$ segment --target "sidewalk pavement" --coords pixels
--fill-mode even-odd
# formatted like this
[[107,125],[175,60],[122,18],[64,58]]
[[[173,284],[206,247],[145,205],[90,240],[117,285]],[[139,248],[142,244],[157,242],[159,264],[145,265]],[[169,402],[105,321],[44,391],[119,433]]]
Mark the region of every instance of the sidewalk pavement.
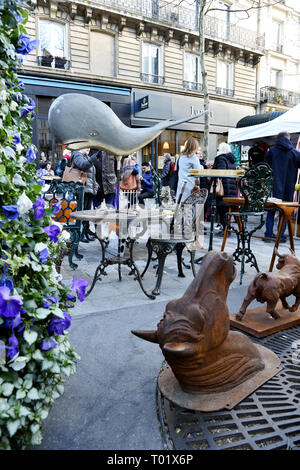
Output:
[[[119,281],[116,265],[107,268],[108,275],[97,282],[92,292],[83,303],[77,302],[74,308],[70,310],[73,320],[69,332],[70,343],[81,357],[76,374],[66,379],[64,395],[55,401],[52,410],[43,425],[43,442],[35,450],[164,450],[163,443],[160,432],[156,409],[156,382],[164,358],[158,345],[141,340],[130,332],[134,329],[155,329],[163,315],[166,303],[170,300],[181,297],[193,278],[191,269],[184,269],[186,278],[177,278],[176,256],[172,254],[167,257],[160,295],[154,301],[146,297],[133,277],[128,275],[129,269],[122,266],[123,280]],[[73,278],[82,277],[90,283],[97,265],[100,252],[98,240],[85,244],[81,243],[79,252],[85,256],[78,264],[78,269],[74,271],[68,265],[67,258],[63,260],[62,273],[65,284],[70,284]],[[247,264],[241,287],[239,283],[240,266],[237,264],[237,275],[230,287],[227,304],[231,314],[237,312],[245,295],[249,284],[256,273],[255,269]],[[255,254],[261,271],[268,271],[274,243],[266,243],[261,239],[253,238],[252,247]],[[143,240],[136,245],[134,258],[141,271],[146,262],[146,248]],[[153,262],[145,276],[144,285],[147,291],[152,291],[156,280]],[[237,245],[234,233],[227,241],[225,252],[232,253]],[[215,236],[213,249],[219,250],[223,239]],[[199,251],[199,256],[205,254],[208,246],[208,233],[204,239],[204,250]],[[288,252],[289,243],[280,244],[280,252]],[[295,239],[296,254],[300,254],[300,240]]]

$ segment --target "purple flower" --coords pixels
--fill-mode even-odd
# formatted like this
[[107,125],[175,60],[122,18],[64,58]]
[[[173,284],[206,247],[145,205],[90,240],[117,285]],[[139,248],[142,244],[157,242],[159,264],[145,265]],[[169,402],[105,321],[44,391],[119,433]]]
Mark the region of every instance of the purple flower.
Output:
[[42,343],[41,344],[41,349],[44,350],[49,350],[53,348],[58,344],[54,338],[52,337],[50,337],[49,340],[43,339]]
[[45,209],[44,211],[45,203],[45,202],[43,198],[39,196],[40,197],[37,197],[36,201],[33,205],[32,207],[34,210],[34,215],[33,215],[35,219],[39,219],[43,217],[45,214]]
[[36,158],[36,154],[32,145],[31,145],[27,151],[26,156],[26,162],[28,163],[32,163]]
[[58,304],[58,299],[54,296],[45,296],[46,302],[44,302],[43,308],[49,308],[51,306],[51,302],[56,304],[57,302]]
[[[12,329],[16,328],[22,323],[22,319],[20,314],[19,314],[14,318],[6,318],[4,322],[0,325],[0,329],[2,327]],[[24,326],[25,328],[25,325]]]
[[85,298],[85,292],[88,285],[88,283],[86,280],[79,278],[75,279],[73,279],[72,284],[72,290],[73,290],[77,293],[79,301],[82,302],[83,302]]
[[51,206],[54,214],[58,213],[61,208],[61,201],[58,201],[58,202],[54,204]]
[[52,319],[49,323],[47,328],[50,336],[54,334],[54,333],[58,335],[62,335],[66,329],[70,327],[71,323],[71,317],[69,313],[64,312],[64,319],[55,316]]
[[22,33],[19,38],[19,46],[16,48],[16,52],[21,53],[19,54],[26,55],[28,54],[39,45],[39,40],[31,40],[30,37],[26,34]]
[[15,356],[19,351],[18,345],[18,341],[16,337],[13,332],[12,337],[10,337],[8,341],[10,345],[10,346],[7,347],[7,357],[11,359],[13,359]]
[[14,295],[10,296],[10,291],[8,287],[7,286],[4,286],[0,287],[0,315],[4,318],[14,318],[20,313],[22,304],[23,302],[21,296],[17,295]]
[[16,145],[21,143],[21,139],[19,135],[17,134],[15,134],[13,138],[13,143],[16,144],[11,147],[14,149],[16,149]]
[[71,301],[75,301],[76,299],[76,297],[75,296],[71,294],[67,294],[67,300]]
[[21,116],[23,117],[27,117],[28,113],[30,113],[31,117],[33,116],[36,105],[33,99],[29,97],[28,96],[29,103],[25,104],[21,112]]
[[58,236],[60,232],[60,228],[56,225],[49,225],[44,228],[45,233],[49,236],[50,240],[52,240],[55,244],[58,240]]
[[19,218],[19,214],[17,205],[10,205],[6,206],[2,206],[2,208],[3,212],[7,219],[8,219],[12,220],[17,218],[18,216]]
[[46,263],[49,257],[49,253],[46,247],[45,249],[41,250],[39,254],[40,260],[42,263],[42,264]]

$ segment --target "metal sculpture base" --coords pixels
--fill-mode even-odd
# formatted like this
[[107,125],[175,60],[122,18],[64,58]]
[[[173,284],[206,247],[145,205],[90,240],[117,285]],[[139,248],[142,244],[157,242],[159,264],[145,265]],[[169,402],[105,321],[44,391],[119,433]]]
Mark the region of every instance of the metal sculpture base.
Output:
[[290,312],[286,309],[283,308],[281,302],[279,302],[276,311],[280,314],[280,318],[275,319],[266,312],[266,305],[252,309],[247,310],[242,321],[236,320],[236,313],[230,316],[230,322],[231,326],[243,331],[258,338],[264,337],[272,334],[300,324],[300,308],[295,312]]
[[260,345],[255,345],[257,348],[265,365],[264,369],[258,372],[244,382],[228,391],[217,393],[209,393],[203,394],[197,393],[193,394],[184,392],[172,371],[168,365],[163,369],[158,378],[158,386],[162,394],[170,401],[184,408],[199,411],[214,411],[224,409],[230,410],[246,397],[279,372],[282,368],[280,364],[280,360],[276,354],[270,350]]

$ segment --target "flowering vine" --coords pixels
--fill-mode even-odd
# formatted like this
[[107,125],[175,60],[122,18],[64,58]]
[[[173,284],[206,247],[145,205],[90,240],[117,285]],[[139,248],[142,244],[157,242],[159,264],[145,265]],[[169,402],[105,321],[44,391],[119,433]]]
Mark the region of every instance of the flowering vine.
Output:
[[31,141],[32,135],[31,123],[36,107],[33,99],[25,95],[24,86],[18,76],[18,70],[22,67],[23,57],[31,52],[39,42],[29,37],[24,26],[28,16],[28,6],[25,0],[1,0],[0,5],[0,231],[0,449],[20,449],[40,443],[42,439],[41,424],[48,414],[53,401],[63,392],[63,377],[75,372],[78,356],[69,343],[68,332],[72,322],[67,306],[71,300],[83,301],[87,284],[82,280],[74,280],[71,290],[65,286],[55,268],[54,259],[58,244],[63,243],[67,237],[60,224],[54,221],[54,215],[59,209],[59,205],[50,208],[42,197],[44,183],[42,171],[36,169],[35,163],[37,150]]

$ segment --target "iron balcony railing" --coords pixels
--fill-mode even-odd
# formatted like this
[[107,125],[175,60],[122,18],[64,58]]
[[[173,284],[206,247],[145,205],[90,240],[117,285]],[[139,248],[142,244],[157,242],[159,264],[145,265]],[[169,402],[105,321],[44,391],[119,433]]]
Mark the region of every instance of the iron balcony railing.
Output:
[[157,84],[162,85],[164,84],[164,77],[159,75],[142,73],[141,72],[140,77],[141,81],[149,83]]
[[216,94],[223,95],[231,97],[235,96],[234,95],[234,90],[225,88],[216,87]]
[[[184,7],[177,2],[177,6],[163,0],[96,0],[94,3],[123,12],[127,12],[135,16],[140,16],[168,23],[173,26],[190,30],[198,33],[199,27],[199,16],[197,8],[197,2],[195,1],[193,7],[189,8]],[[249,30],[219,19],[207,15],[205,16],[204,35],[225,42],[230,42],[243,47],[247,49],[254,50],[264,51],[265,43],[265,39],[264,35],[258,35],[256,31]]]
[[185,81],[184,79],[183,84],[183,88],[189,90],[193,90],[202,91],[203,89],[203,87],[202,83],[197,82]]
[[267,86],[260,89],[260,103],[269,103],[282,105],[286,106],[291,107],[295,106],[300,103],[300,94],[298,93],[282,89],[275,87]]

